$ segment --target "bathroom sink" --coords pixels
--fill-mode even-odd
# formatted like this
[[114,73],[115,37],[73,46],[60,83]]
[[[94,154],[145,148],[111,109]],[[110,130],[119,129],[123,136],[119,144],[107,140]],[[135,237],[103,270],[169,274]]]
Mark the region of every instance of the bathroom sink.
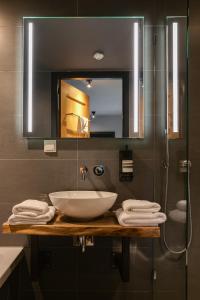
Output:
[[50,193],[49,196],[52,203],[55,208],[65,215],[73,218],[86,220],[90,219],[95,218],[102,215],[112,207],[116,200],[118,195],[114,193],[102,191],[59,191],[61,192]]

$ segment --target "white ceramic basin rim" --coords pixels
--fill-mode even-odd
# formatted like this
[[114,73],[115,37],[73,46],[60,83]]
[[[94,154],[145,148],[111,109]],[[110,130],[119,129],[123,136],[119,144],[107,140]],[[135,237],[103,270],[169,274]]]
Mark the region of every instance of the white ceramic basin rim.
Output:
[[118,195],[115,193],[104,191],[59,191],[61,192],[50,193],[49,196],[52,203],[54,207],[62,213],[70,217],[80,219],[91,219],[102,215],[112,207],[116,200]]

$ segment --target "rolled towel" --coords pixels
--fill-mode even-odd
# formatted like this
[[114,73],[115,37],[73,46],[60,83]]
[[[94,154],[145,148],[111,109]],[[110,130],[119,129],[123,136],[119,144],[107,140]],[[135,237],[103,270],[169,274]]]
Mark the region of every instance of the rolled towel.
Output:
[[42,201],[30,199],[28,199],[14,206],[12,210],[13,214],[18,215],[29,217],[35,217],[47,213],[49,209],[47,203]]
[[151,201],[143,200],[129,199],[122,202],[122,207],[124,211],[128,214],[129,214],[136,211],[139,212],[152,212],[152,213],[160,211],[161,207],[158,203],[154,202],[149,202]]
[[182,211],[186,212],[187,208],[187,201],[185,200],[181,200],[177,202],[176,205],[177,209],[178,209]]
[[151,213],[127,213],[122,209],[118,209],[115,213],[117,218],[120,225],[125,226],[157,226],[157,225],[165,222],[166,220],[167,219],[165,214],[161,212]]
[[41,224],[45,224],[51,220],[52,220],[55,214],[55,209],[53,206],[49,206],[48,209],[48,211],[44,214],[33,217],[30,217],[19,214],[13,214],[9,217],[8,222],[11,225],[28,224],[33,224],[37,225]]

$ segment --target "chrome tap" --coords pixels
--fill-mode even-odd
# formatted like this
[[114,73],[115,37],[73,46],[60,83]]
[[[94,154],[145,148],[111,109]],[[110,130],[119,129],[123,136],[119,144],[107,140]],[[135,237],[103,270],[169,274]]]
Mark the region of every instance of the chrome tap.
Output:
[[85,166],[81,166],[80,169],[80,173],[82,180],[86,181],[85,180],[88,172],[88,168]]

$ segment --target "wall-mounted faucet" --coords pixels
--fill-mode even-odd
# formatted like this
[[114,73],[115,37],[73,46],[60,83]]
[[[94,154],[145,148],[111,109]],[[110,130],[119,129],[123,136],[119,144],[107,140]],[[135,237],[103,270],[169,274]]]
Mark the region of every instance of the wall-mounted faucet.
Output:
[[81,179],[85,181],[88,171],[88,168],[86,166],[82,166],[81,165],[80,170]]

